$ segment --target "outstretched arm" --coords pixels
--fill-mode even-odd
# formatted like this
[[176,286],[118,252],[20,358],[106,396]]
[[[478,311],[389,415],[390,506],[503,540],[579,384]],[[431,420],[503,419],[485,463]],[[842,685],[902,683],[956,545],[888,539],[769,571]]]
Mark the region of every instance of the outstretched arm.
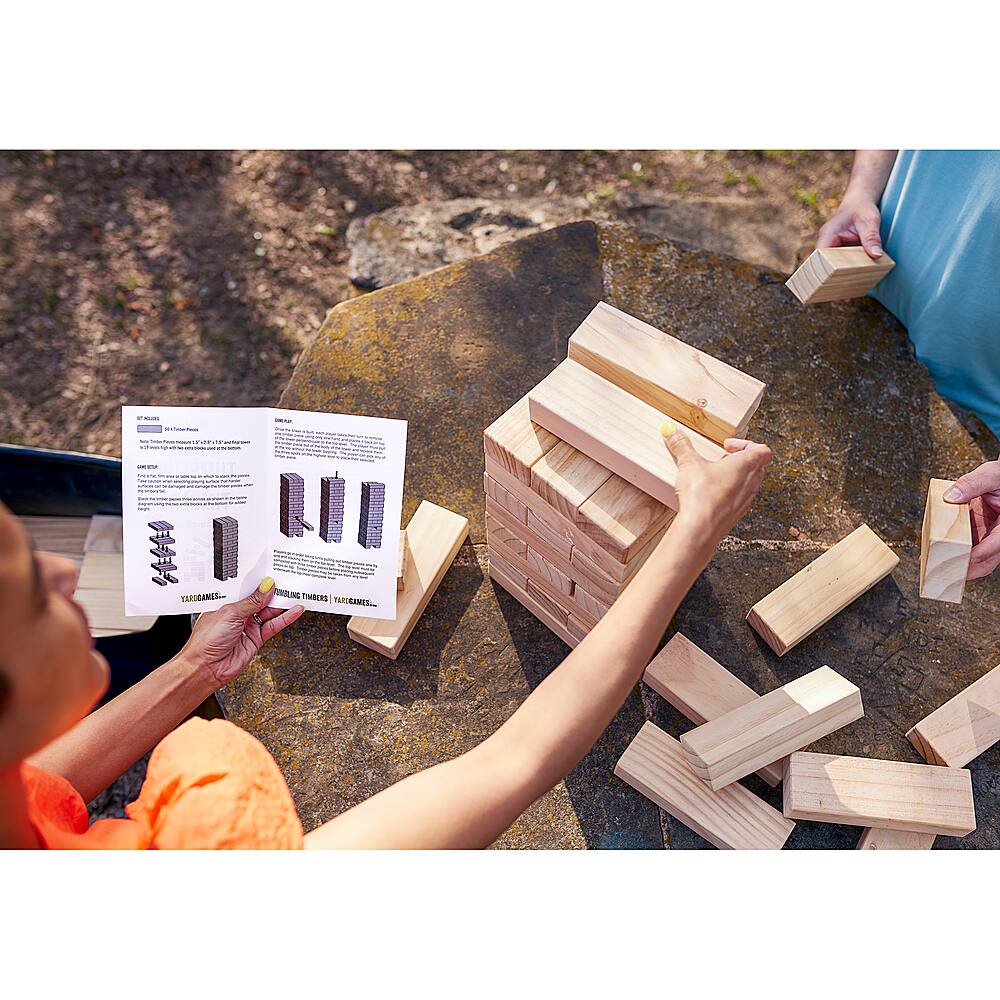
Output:
[[561,665],[538,686],[505,724],[483,743],[462,756],[409,777],[307,835],[308,848],[484,848],[497,839],[530,804],[561,780],[586,755],[638,682],[674,612],[728,530],[748,508],[758,488],[771,452],[765,446],[733,440],[726,443],[728,454],[715,464],[699,458],[684,433],[675,430],[666,441],[678,462],[679,513],[659,544],[612,608]]
[[849,182],[840,206],[832,218],[820,229],[817,240],[817,248],[862,245],[871,258],[878,259],[883,253],[880,234],[881,215],[878,206],[896,158],[897,150],[857,150],[855,156]]
[[[250,597],[200,616],[187,643],[177,656],[89,716],[29,759],[31,764],[66,778],[87,802],[91,800],[193,712],[202,701],[240,673],[265,642],[299,617],[304,609],[300,606],[286,610],[266,607],[273,596],[273,581],[268,577]],[[256,612],[264,624],[259,626],[253,616]]]

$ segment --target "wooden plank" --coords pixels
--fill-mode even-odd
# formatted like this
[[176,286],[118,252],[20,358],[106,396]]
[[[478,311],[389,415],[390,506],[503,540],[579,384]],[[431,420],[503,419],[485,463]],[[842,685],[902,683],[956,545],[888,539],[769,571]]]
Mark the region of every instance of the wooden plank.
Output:
[[522,587],[504,573],[498,566],[491,563],[489,567],[490,578],[506,590],[529,611],[568,645],[574,649],[578,641],[565,625],[554,617]]
[[575,603],[592,619],[596,621],[601,619],[610,609],[610,605],[605,603],[591,593],[578,583],[574,587],[573,596]]
[[823,666],[785,685],[709,721],[680,737],[690,766],[716,791],[765,766],[864,716],[860,691],[856,686],[827,666]]
[[81,565],[77,585],[77,589],[113,590],[119,593],[124,601],[124,578],[123,555],[119,553],[96,551],[85,551]]
[[525,589],[527,586],[527,576],[512,565],[496,547],[488,549],[488,560],[490,566],[494,566],[502,573],[516,583],[520,588]]
[[[647,667],[643,676],[644,682],[687,718],[699,726],[760,698],[757,693],[678,631],[668,642]],[[784,757],[760,768],[756,772],[770,785],[775,788],[782,780],[784,762]]]
[[582,641],[590,631],[592,627],[574,614],[570,613],[566,628],[573,636],[577,642]]
[[540,605],[545,608],[549,615],[565,627],[568,623],[570,611],[547,593],[545,588],[539,586],[537,581],[529,576],[525,588],[528,594]]
[[844,247],[815,249],[785,283],[802,304],[807,304],[852,298],[866,295],[896,264],[885,252],[878,261],[873,261],[861,245]]
[[350,618],[347,628],[350,637],[361,644],[395,660],[468,535],[468,519],[424,499],[406,527],[410,555],[404,588],[397,598],[397,616],[395,620],[382,620],[357,616]]
[[574,584],[571,578],[562,572],[529,545],[526,554],[525,559],[532,571],[529,576],[534,579],[541,579],[553,587],[559,592],[568,596],[573,593]]
[[866,828],[863,832],[856,849],[861,850],[930,850],[936,838],[934,834],[920,833],[880,828]]
[[573,543],[554,530],[544,521],[538,517],[534,511],[529,509],[527,513],[526,522],[528,527],[536,534],[543,538],[566,559],[570,559],[573,549]]
[[611,477],[612,473],[604,466],[583,454],[564,441],[560,441],[557,445],[544,455],[532,466],[530,485],[548,504],[570,521],[575,520],[581,505],[601,486]]
[[492,423],[484,432],[484,449],[487,456],[507,471],[510,475],[526,484],[530,485],[530,469],[538,459],[558,443],[558,438],[548,430],[532,424],[529,413],[527,397],[523,397]]
[[751,419],[758,407],[765,387],[763,382],[602,301],[592,311],[570,338],[568,345],[568,357],[652,406],[720,444],[730,437],[742,438]]
[[66,556],[80,564],[84,553],[84,546],[91,521],[91,517],[33,516],[18,516],[28,535],[33,548]]
[[928,763],[958,767],[963,767],[1000,740],[1000,666],[997,666],[917,723],[906,735],[915,748]]
[[717,848],[753,850],[780,849],[796,825],[743,786],[736,783],[718,792],[712,791],[688,766],[680,743],[650,722],[646,722],[616,765],[614,773],[655,803],[670,815],[693,830]]
[[506,508],[515,518],[523,523],[527,523],[527,506],[509,491],[490,477],[488,473],[484,473],[484,492],[502,506]]
[[966,769],[804,752],[790,755],[783,787],[785,816],[790,818],[961,837],[976,829],[971,773]]
[[[664,414],[570,359],[561,363],[528,394],[529,416],[538,424],[667,506],[677,508],[676,465],[661,435]],[[688,435],[699,454],[710,460],[721,458],[725,452],[717,443],[681,425],[679,430]]]
[[651,536],[658,533],[671,522],[676,512],[617,475],[612,475],[578,510],[578,523],[581,530],[620,562],[628,563],[637,551],[643,548]]
[[404,588],[406,569],[409,553],[407,538],[405,529],[401,529],[399,535],[398,557],[397,570],[397,592]]
[[93,630],[115,630],[127,632],[138,632],[148,630],[156,621],[158,616],[125,616],[123,592],[115,589],[86,589],[78,587],[74,595],[74,600],[84,609],[89,627]]
[[95,515],[91,518],[84,546],[84,552],[115,553],[123,553],[123,522],[121,516],[103,515]]
[[954,504],[943,501],[943,493],[953,485],[952,481],[931,478],[929,483],[921,536],[919,597],[954,603],[962,603],[972,548],[972,538],[970,508],[968,504]]
[[512,531],[507,528],[494,518],[486,514],[487,539],[488,545],[499,544],[512,549],[520,556],[524,558],[528,544]]
[[594,554],[593,550],[574,546],[570,559],[587,573],[590,579],[600,581],[607,590],[621,590],[628,584],[655,549],[667,528],[663,527],[629,563],[623,566],[606,560],[597,560],[593,558]]
[[890,573],[900,560],[866,523],[856,529],[753,606],[746,619],[778,656],[784,654]]

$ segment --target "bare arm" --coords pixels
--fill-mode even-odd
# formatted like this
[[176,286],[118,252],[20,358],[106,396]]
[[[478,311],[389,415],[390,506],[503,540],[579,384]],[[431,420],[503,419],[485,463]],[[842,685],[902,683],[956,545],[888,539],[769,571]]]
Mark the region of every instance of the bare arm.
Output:
[[[66,778],[87,802],[91,800],[186,718],[203,700],[241,672],[262,644],[301,615],[301,606],[284,611],[266,606],[273,596],[273,580],[265,590],[259,589],[245,599],[200,617],[184,649],[173,659],[90,715],[29,759],[31,764]],[[252,616],[256,612],[264,623],[259,627]]]
[[727,443],[733,452],[715,464],[699,459],[682,433],[676,433],[668,440],[680,466],[681,512],[626,591],[580,645],[529,696],[508,721],[482,744],[460,757],[407,778],[307,835],[307,848],[471,848],[488,846],[535,800],[556,784],[586,755],[639,680],[679,603],[710,559],[719,540],[750,505],[771,454],[767,448],[742,441]]
[[847,188],[838,211],[818,232],[817,248],[853,245],[862,245],[873,260],[883,254],[879,230],[881,220],[878,204],[886,185],[897,155],[897,150],[857,150]]

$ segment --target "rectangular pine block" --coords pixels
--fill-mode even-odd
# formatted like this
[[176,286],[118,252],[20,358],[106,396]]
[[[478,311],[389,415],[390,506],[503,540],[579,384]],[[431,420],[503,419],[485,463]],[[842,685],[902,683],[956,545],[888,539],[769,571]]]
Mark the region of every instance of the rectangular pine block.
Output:
[[549,613],[548,609],[535,600],[527,590],[504,572],[499,563],[495,563],[491,560],[489,564],[489,571],[491,579],[502,587],[569,646],[573,648],[577,645],[578,641],[571,631],[557,618]]
[[864,716],[860,691],[856,686],[827,666],[823,666],[785,685],[709,721],[681,736],[681,743],[692,769],[716,791],[767,765]]
[[932,478],[929,483],[921,536],[919,591],[920,597],[961,604],[972,550],[972,536],[969,504],[950,504],[943,500],[943,494],[954,482]]
[[539,458],[559,442],[554,434],[532,423],[530,419],[527,397],[523,397],[484,430],[484,448],[486,456],[515,478],[528,485],[530,481],[530,469]]
[[[668,642],[647,667],[643,676],[644,682],[687,718],[698,726],[760,698],[757,693],[678,631]],[[766,765],[756,770],[761,778],[774,788],[782,781],[784,759]]]
[[753,606],[747,616],[747,621],[780,657],[890,573],[898,565],[899,559],[866,523],[856,529]]
[[963,767],[1000,740],[1000,666],[997,666],[917,723],[906,735],[910,742],[928,763],[958,767]]
[[679,742],[650,722],[646,722],[628,747],[616,766],[614,773],[673,817],[687,826],[719,849],[748,850],[776,850],[782,847],[794,828],[794,824],[775,809],[741,785],[734,784],[720,791],[712,791],[689,767]]
[[758,407],[765,387],[764,383],[709,355],[602,301],[592,311],[570,338],[568,345],[568,357],[634,396],[720,444],[728,437],[743,437],[751,418]]
[[[664,418],[663,413],[574,361],[567,359],[561,363],[528,394],[530,419],[666,506],[677,509],[676,466],[660,431]],[[721,458],[725,452],[717,443],[681,425],[680,430],[690,438],[696,451],[709,461]]]
[[975,830],[976,824],[971,777],[968,769],[804,752],[796,752],[790,756],[784,780],[784,815],[790,818],[938,835],[961,837]]
[[936,838],[934,834],[918,833],[873,827],[869,827],[864,830],[856,848],[858,850],[931,850]]
[[867,294],[896,264],[885,252],[877,261],[871,259],[863,247],[859,246],[815,249],[785,283],[802,304],[807,304],[853,298]]

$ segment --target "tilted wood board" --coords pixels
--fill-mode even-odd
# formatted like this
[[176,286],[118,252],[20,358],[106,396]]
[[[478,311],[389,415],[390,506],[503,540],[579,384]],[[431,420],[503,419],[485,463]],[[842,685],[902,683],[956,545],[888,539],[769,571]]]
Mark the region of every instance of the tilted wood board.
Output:
[[895,262],[885,253],[876,261],[869,257],[864,248],[860,246],[815,249],[787,281],[786,285],[803,304],[807,304],[853,298],[867,294],[894,266]]
[[962,603],[972,548],[972,536],[969,504],[952,504],[943,500],[943,493],[953,485],[952,481],[931,479],[929,483],[921,536],[919,591],[920,597],[952,603]]

